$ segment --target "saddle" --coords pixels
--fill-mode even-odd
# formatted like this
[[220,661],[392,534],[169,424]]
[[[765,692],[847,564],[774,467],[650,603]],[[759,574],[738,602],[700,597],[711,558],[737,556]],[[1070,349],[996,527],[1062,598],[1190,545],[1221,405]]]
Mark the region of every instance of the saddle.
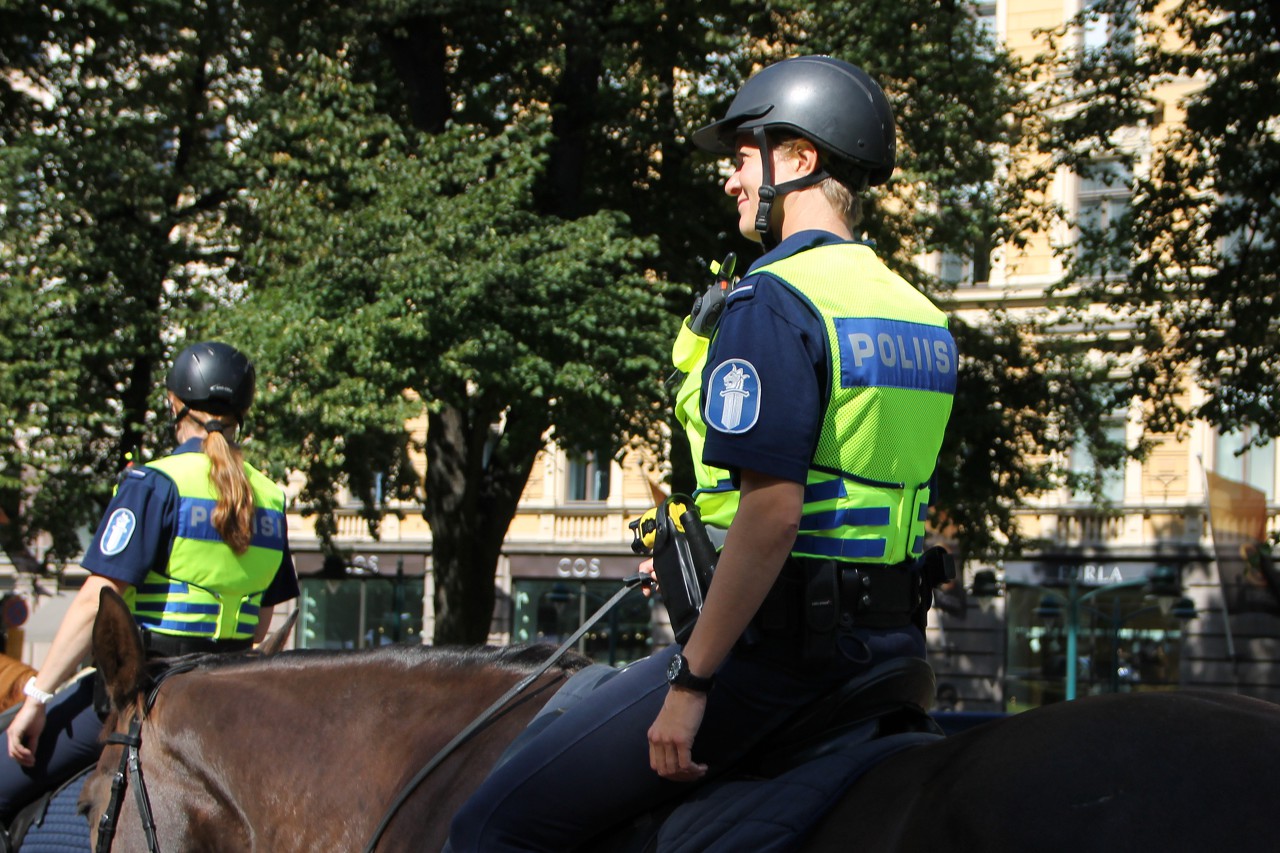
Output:
[[701,853],[714,850],[759,852],[792,850],[861,775],[889,756],[945,735],[925,710],[934,701],[935,675],[924,659],[902,658],[883,663],[801,710],[753,750],[736,767],[695,789],[689,796],[640,817],[589,846],[591,853]]
[[[924,710],[932,705],[936,692],[935,674],[926,660],[918,658],[896,658],[876,667],[801,710],[743,763],[756,776],[770,778],[833,751],[851,736],[868,740],[902,732],[924,732],[942,735],[942,730]],[[871,731],[865,731],[867,723],[875,723]]]

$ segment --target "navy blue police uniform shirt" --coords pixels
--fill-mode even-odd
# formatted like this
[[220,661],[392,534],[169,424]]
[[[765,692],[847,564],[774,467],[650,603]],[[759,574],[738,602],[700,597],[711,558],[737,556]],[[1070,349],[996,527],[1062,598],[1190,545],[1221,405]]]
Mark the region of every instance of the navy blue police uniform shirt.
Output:
[[736,482],[742,468],[792,482],[805,483],[829,398],[829,360],[826,327],[816,312],[773,276],[754,272],[764,266],[803,251],[846,241],[826,231],[806,231],[790,236],[754,263],[730,294],[707,358],[703,376],[703,416],[708,428],[703,454],[704,463],[729,470]]
[[[176,485],[169,477],[154,469],[136,465],[127,469],[81,562],[82,567],[94,573],[133,585],[141,584],[150,570],[165,573],[178,524],[179,493]],[[285,529],[284,548],[281,564],[271,584],[263,595],[262,606],[273,606],[298,596],[298,584]],[[202,438],[193,438],[180,445],[173,453],[202,452]]]

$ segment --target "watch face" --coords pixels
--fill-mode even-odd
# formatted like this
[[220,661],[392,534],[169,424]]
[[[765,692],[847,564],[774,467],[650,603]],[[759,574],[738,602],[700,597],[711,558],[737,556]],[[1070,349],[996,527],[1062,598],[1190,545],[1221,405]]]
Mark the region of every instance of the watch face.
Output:
[[670,661],[667,673],[668,681],[673,681],[678,677],[682,668],[683,660],[682,656],[677,653]]

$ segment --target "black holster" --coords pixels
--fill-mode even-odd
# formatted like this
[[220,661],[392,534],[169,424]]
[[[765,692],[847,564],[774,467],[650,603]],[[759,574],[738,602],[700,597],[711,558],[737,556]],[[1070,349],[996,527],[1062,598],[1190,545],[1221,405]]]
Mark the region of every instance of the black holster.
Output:
[[840,571],[833,560],[811,563],[808,567],[808,574],[803,602],[803,622],[802,657],[805,663],[820,663],[831,659],[836,652],[837,632],[841,619]]
[[670,517],[665,501],[656,518],[657,527],[653,549],[654,569],[663,601],[667,609],[676,642],[683,645],[692,633],[709,588],[718,556],[701,521],[697,507],[689,500],[687,509],[680,517],[681,531]]

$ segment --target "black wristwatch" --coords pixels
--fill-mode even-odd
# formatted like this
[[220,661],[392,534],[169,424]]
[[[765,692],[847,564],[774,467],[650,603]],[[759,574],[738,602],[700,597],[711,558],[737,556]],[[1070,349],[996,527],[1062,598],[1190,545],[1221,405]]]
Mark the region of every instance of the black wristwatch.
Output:
[[671,660],[667,672],[667,680],[669,684],[705,693],[710,691],[714,684],[714,677],[698,677],[691,672],[687,661],[682,654],[676,653]]

